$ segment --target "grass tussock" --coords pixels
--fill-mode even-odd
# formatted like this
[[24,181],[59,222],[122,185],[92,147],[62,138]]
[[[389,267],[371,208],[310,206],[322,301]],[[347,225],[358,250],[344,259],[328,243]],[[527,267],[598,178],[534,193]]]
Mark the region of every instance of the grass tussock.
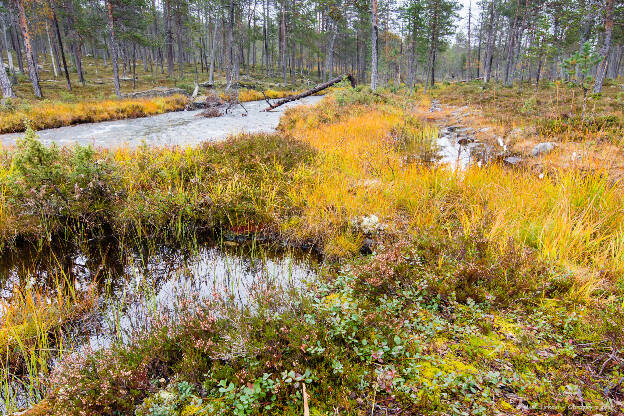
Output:
[[89,101],[76,103],[48,102],[23,103],[12,108],[5,108],[0,114],[0,133],[24,132],[28,126],[35,130],[60,127],[76,124],[143,117],[173,111],[183,110],[188,100],[182,96],[174,96],[145,99],[132,99]]
[[34,132],[29,132],[14,152],[4,154],[0,172],[1,218],[0,233],[4,246],[9,246],[19,239],[37,241],[41,238],[49,239],[70,230],[75,235],[114,233],[121,236],[131,231],[145,237],[167,236],[176,237],[195,227],[211,230],[246,227],[274,228],[279,219],[297,210],[288,200],[289,189],[298,187],[304,177],[301,166],[312,161],[313,151],[309,146],[280,135],[243,136],[216,144],[209,144],[197,148],[121,149],[97,152],[87,147],[66,148],[46,147],[36,140]]

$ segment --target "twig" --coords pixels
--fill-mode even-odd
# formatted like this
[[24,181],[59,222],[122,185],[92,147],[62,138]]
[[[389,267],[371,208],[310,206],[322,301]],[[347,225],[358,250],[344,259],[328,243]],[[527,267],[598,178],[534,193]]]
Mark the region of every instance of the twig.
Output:
[[269,100],[269,99],[266,95],[263,89],[261,92],[264,98],[264,99],[270,107],[273,105]]
[[308,416],[310,415],[308,401],[308,395],[306,389],[306,384],[304,383],[302,384],[303,394],[303,398],[304,412],[304,416]]

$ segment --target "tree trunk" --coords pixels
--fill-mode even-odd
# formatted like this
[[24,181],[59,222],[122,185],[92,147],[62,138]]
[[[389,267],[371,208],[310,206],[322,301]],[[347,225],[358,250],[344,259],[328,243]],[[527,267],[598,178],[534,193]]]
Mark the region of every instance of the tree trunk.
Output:
[[[3,98],[10,98],[15,97],[11,84],[10,80],[4,68],[4,62],[1,52],[0,54],[0,89],[2,90],[2,94]],[[7,51],[8,53],[8,48]]]
[[12,8],[8,8],[9,16],[12,22],[10,26],[10,30],[12,43],[12,46],[16,54],[17,59],[18,63],[19,72],[23,74],[25,73],[23,62],[23,58],[21,45],[20,38],[18,32],[16,28],[20,26],[18,19],[12,11]]
[[264,0],[263,1],[263,27],[264,43],[263,48],[264,46],[265,69],[268,76],[272,75],[271,74],[271,65],[269,48],[268,27],[269,18],[268,16],[269,0],[266,0],[266,7]]
[[234,0],[229,0],[228,25],[227,39],[226,62],[226,89],[230,89],[233,80],[234,64],[234,47],[233,45],[234,41],[233,37],[234,17]]
[[433,19],[432,24],[430,28],[431,32],[429,54],[428,69],[424,90],[426,92],[429,84],[432,88],[435,83],[435,64],[437,49],[437,32],[438,28],[439,8],[439,0],[435,0],[434,4]]
[[286,0],[282,0],[281,9],[280,37],[279,39],[281,66],[282,75],[284,84],[286,82],[287,72],[286,43],[286,8],[285,4]]
[[604,78],[606,73],[610,50],[613,27],[614,13],[614,0],[607,0],[606,10],[605,31],[605,37],[603,46],[601,52],[603,58],[598,67],[593,92],[596,93],[601,92]]
[[494,1],[490,0],[490,10],[488,28],[486,48],[485,62],[484,69],[484,82],[487,83],[491,80],[491,73],[493,56],[493,52],[494,42],[492,38],[494,29]]
[[165,5],[165,45],[167,61],[167,73],[170,78],[173,74],[174,70],[174,60],[173,41],[173,37],[171,19],[171,0],[166,0]]
[[471,3],[472,5],[471,0],[469,2],[468,15],[468,19],[467,42],[467,79],[470,80],[472,71],[471,70]]
[[209,78],[209,82],[212,83],[214,82],[214,77],[215,55],[216,46],[217,30],[217,20],[219,19],[214,19],[213,33],[211,41],[211,54],[210,59]]
[[509,31],[507,42],[507,59],[505,65],[504,81],[504,85],[509,86],[511,83],[510,75],[513,62],[514,48],[515,50],[516,35],[517,27],[519,23],[519,11],[520,5],[518,0],[516,3],[516,8],[512,22],[510,26]]
[[264,111],[270,111],[280,106],[290,102],[304,98],[317,93],[337,83],[341,82],[345,78],[349,80],[352,87],[356,87],[356,83],[354,77],[350,74],[345,75],[337,77],[319,85],[311,89],[300,94],[295,95],[281,99],[274,104],[267,101],[269,105]]
[[112,0],[107,0],[108,29],[109,29],[110,44],[111,58],[113,66],[113,70],[115,90],[118,97],[121,97],[120,83],[119,78],[118,53],[118,50],[115,39],[114,23],[113,12]]
[[136,44],[133,44],[132,64],[132,87],[134,91],[136,88]]
[[67,27],[69,34],[69,38],[70,50],[72,54],[78,76],[79,82],[84,86],[86,82],[84,77],[83,68],[82,70],[81,43],[78,34],[75,28],[75,12],[73,2],[73,0],[66,0],[64,4],[67,17]]
[[55,28],[56,36],[59,47],[61,57],[67,85],[68,90],[71,91],[72,89],[70,77],[66,61],[60,30],[56,13],[54,6],[51,0],[47,0],[49,5],[52,13],[52,18]]
[[53,67],[54,77],[56,78],[58,77],[58,73],[54,52],[50,35],[49,26],[46,21],[46,32],[49,50],[52,69]]
[[0,17],[0,19],[2,23],[2,33],[4,46],[7,53],[7,57],[8,61],[9,69],[12,72],[16,71],[15,70],[13,62],[13,58],[11,53],[10,51],[9,44],[6,32],[6,25],[5,21],[3,17]]
[[184,71],[183,67],[184,63],[183,33],[183,28],[181,18],[181,14],[179,2],[176,8],[175,14],[176,28],[176,35],[178,54],[178,62],[179,74],[181,80],[184,76]]
[[378,85],[378,30],[377,7],[377,0],[371,0],[371,24],[372,28],[371,37],[371,47],[372,51],[371,66],[371,82],[370,86],[372,90],[376,90]]
[[337,34],[337,24],[330,16],[329,21],[330,27],[330,38],[328,44],[325,71],[325,80],[333,77],[334,51],[334,47]]
[[31,41],[30,31],[27,23],[25,9],[24,10],[23,0],[15,0],[18,12],[19,23],[23,36],[27,62],[29,71],[29,75],[32,83],[34,93],[36,97],[41,98],[43,97],[39,82],[39,75],[37,69]]

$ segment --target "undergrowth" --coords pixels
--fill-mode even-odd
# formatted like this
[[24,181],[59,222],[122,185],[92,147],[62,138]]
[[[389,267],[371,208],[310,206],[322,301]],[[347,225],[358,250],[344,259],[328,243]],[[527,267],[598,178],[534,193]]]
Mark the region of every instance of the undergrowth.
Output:
[[[199,302],[183,298],[172,313],[155,314],[147,330],[127,344],[100,351],[79,351],[56,368],[50,382],[52,393],[45,404],[49,412],[60,415],[132,413],[142,416],[167,415],[296,415],[302,413],[304,392],[309,394],[309,414],[381,415],[400,411],[409,414],[486,414],[540,412],[565,412],[582,415],[587,409],[617,412],[624,394],[619,366],[608,357],[622,347],[621,328],[601,321],[607,316],[617,320],[622,308],[611,304],[618,311],[611,315],[557,299],[564,291],[529,295],[536,303],[520,299],[528,293],[499,297],[488,289],[494,282],[460,277],[469,261],[482,261],[485,268],[509,268],[530,281],[532,274],[521,266],[511,264],[499,265],[480,260],[477,253],[460,260],[442,256],[426,241],[398,240],[378,247],[378,252],[368,259],[353,262],[336,272],[328,272],[307,294],[287,293],[269,287],[252,297],[251,304],[240,310],[221,300]],[[483,300],[455,295],[468,288],[484,292]],[[500,300],[507,301],[511,296],[521,303],[504,307]],[[558,281],[557,272],[552,271],[542,277]]]

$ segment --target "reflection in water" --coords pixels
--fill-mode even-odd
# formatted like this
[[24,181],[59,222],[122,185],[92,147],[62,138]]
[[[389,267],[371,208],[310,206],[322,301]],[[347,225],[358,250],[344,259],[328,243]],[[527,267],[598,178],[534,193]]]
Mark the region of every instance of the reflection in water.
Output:
[[[220,299],[232,307],[247,307],[253,296],[270,289],[279,293],[302,289],[315,275],[318,261],[305,253],[277,251],[252,245],[225,248],[211,244],[201,244],[192,248],[150,247],[144,246],[137,250],[120,248],[115,239],[79,250],[74,247],[56,247],[52,249],[27,249],[5,255],[0,260],[0,302],[10,304],[16,289],[26,292],[38,293],[54,300],[56,290],[65,290],[69,287],[76,299],[96,297],[91,307],[80,317],[64,325],[60,334],[55,334],[50,366],[65,353],[88,348],[95,350],[107,347],[116,342],[125,342],[148,327],[152,317],[158,313],[167,313],[186,299],[207,300]],[[3,402],[8,391],[11,405],[18,408],[36,400],[22,382],[28,375],[9,365],[10,390],[0,391],[0,414],[7,413]],[[0,320],[4,311],[0,307]]]
[[94,312],[106,317],[113,308],[116,314],[123,310],[123,319],[131,322],[134,315],[148,311],[131,311],[148,298],[153,309],[170,308],[177,297],[191,295],[203,298],[216,294],[222,297],[228,297],[234,305],[244,306],[253,290],[260,285],[273,285],[286,289],[302,287],[314,273],[316,260],[304,253],[280,251],[252,244],[227,248],[210,243],[202,244],[194,248],[166,247],[150,248],[146,246],[132,250],[120,248],[116,240],[112,239],[103,243],[80,249],[65,246],[41,249],[26,249],[4,255],[0,261],[0,300],[10,303],[16,289],[54,296],[56,290],[68,283],[76,293],[97,292],[100,305]]

